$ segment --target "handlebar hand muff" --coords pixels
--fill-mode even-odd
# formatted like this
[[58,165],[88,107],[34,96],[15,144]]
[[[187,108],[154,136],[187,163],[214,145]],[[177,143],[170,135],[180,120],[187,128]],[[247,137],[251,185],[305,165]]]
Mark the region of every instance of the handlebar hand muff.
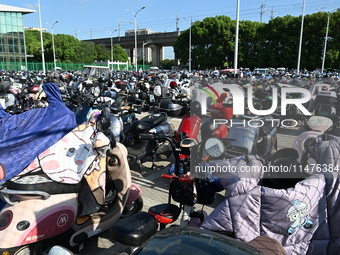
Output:
[[181,181],[177,179],[173,179],[173,180],[170,184],[170,189],[169,189],[171,196],[174,201],[178,202],[183,205],[193,206],[194,204],[193,184],[193,182],[187,183],[189,182],[181,182]]

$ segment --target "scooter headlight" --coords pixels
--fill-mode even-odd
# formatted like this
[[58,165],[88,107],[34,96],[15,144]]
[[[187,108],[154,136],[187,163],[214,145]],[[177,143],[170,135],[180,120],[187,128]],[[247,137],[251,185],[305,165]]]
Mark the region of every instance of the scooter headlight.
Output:
[[208,155],[214,157],[220,157],[223,153],[225,149],[224,150],[224,145],[222,141],[220,139],[214,138],[210,138],[207,140],[206,141],[204,145],[204,148]]
[[0,216],[0,231],[1,231],[7,228],[11,223],[13,218],[13,214],[12,211],[6,210],[8,211],[3,212]]

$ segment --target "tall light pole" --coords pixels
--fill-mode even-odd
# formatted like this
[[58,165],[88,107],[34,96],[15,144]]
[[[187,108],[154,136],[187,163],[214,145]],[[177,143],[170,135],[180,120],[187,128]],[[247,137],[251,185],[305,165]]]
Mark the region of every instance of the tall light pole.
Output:
[[[136,24],[134,22],[122,20],[119,20],[118,25],[118,37],[120,37],[120,23],[123,22],[127,23]],[[139,26],[137,23],[138,27],[139,27]]]
[[40,5],[40,0],[38,0],[38,7],[39,15],[40,31],[40,36],[41,46],[42,62],[43,70],[43,74],[46,74],[45,62],[44,49],[43,41],[42,28],[41,14]]
[[240,0],[237,0],[236,15],[236,23],[235,36],[235,40],[234,57],[234,76],[236,77],[237,72],[238,58],[238,49],[239,25],[239,14],[240,4]]
[[321,75],[323,73],[324,69],[325,60],[326,54],[327,44],[328,38],[328,34],[329,26],[330,16],[331,12],[327,12],[328,17],[327,20],[326,32],[325,39],[323,54],[322,65]]
[[[111,40],[111,47],[110,45],[111,51],[111,62],[113,62],[113,33],[117,31],[117,29],[113,30],[115,31],[112,31],[110,36]],[[109,32],[108,30],[107,32]]]
[[142,55],[143,59],[143,67],[142,65],[143,69],[144,71],[144,60],[145,56],[144,51],[144,46],[150,42],[146,42],[144,43],[143,41],[142,48],[142,53],[143,57]]
[[[188,61],[188,71],[191,72],[191,67],[192,55],[191,57],[192,53],[192,17],[190,17],[190,22],[189,26],[190,24],[189,31],[189,41],[188,39],[189,43],[188,48],[189,52]],[[181,18],[177,18],[178,21]],[[182,19],[187,19],[185,18],[184,18]]]
[[192,41],[191,43],[192,35],[192,18],[191,16],[190,23],[189,38],[189,70],[188,70],[190,74],[191,70],[191,63],[192,59],[191,55],[192,51]]
[[50,25],[52,34],[52,47],[53,53],[54,69],[54,73],[56,73],[56,58],[55,51],[54,36],[54,31],[53,29],[55,24],[59,22],[57,21],[55,21],[51,26],[49,23],[45,23],[49,25]]
[[300,73],[300,66],[301,54],[302,42],[303,32],[304,18],[305,4],[305,0],[303,0],[303,4],[302,17],[300,33],[299,51],[298,56],[297,71],[297,75],[301,74]]
[[[326,32],[324,46],[322,62],[321,74],[323,73],[324,69],[325,60],[326,56],[327,45],[328,37],[329,25],[331,12],[332,13],[340,9],[336,9],[330,12],[328,11],[326,11],[328,16],[327,19]],[[326,10],[320,9],[318,10],[322,10],[324,11]]]
[[134,22],[135,38],[135,43],[134,55],[135,69],[136,73],[137,71],[137,28],[136,17],[139,11],[140,11],[146,8],[147,7],[143,7],[141,8],[135,13],[129,10],[127,10],[125,11],[131,12],[134,16]]

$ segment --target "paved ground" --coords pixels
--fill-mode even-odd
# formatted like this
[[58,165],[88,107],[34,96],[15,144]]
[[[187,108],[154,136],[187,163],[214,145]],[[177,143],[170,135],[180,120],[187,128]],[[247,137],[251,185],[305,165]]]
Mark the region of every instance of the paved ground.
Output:
[[[142,175],[137,171],[135,167],[131,169],[133,181],[141,187],[143,193],[142,195],[144,202],[144,206],[143,211],[147,211],[151,206],[167,202],[168,196],[169,180],[160,177],[162,173],[166,173],[170,165],[173,161],[171,157],[166,161],[156,161],[156,168],[152,170],[145,168],[146,172]],[[129,254],[130,250],[125,246],[113,241],[108,231],[99,236],[91,238],[86,244],[83,250],[78,254],[85,255],[91,255],[95,254],[97,255],[120,254]],[[296,128],[288,128],[286,129],[280,129],[280,133],[278,139],[278,147],[280,148],[291,147],[296,138],[296,134],[301,131]],[[214,203],[209,206],[205,206],[204,208],[209,214],[223,199],[223,191],[217,195]],[[181,118],[173,118],[170,122],[174,124],[175,128],[177,128],[180,122]],[[145,166],[150,165],[148,161]]]

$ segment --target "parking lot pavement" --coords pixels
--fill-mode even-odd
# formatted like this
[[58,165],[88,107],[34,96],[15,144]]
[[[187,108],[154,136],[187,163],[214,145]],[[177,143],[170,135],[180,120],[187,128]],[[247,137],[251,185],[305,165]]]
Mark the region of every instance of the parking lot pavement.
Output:
[[[162,161],[157,160],[155,164],[155,168],[152,170],[147,167],[151,164],[147,159],[145,163],[145,171],[142,175],[136,166],[131,166],[132,181],[139,185],[142,190],[142,196],[144,203],[143,211],[147,211],[152,206],[159,204],[166,203],[168,199],[169,180],[161,178],[161,174],[167,173],[169,168],[173,161],[173,157],[171,157],[167,160]],[[86,244],[83,250],[78,254],[85,255],[91,255],[96,254],[100,255],[119,254],[130,254],[130,248],[115,241],[110,237],[109,230],[99,236],[91,238]],[[298,133],[303,129],[295,127],[296,128],[280,128],[278,136],[278,148],[287,148],[292,147]],[[213,204],[204,207],[204,209],[208,214],[219,204],[223,201],[223,197],[224,191],[218,193]],[[169,121],[177,128],[182,118],[173,118]],[[197,209],[202,209],[198,207]]]
[[[168,199],[169,181],[168,179],[161,178],[161,173],[167,174],[171,161],[156,161],[156,170],[148,170],[146,175],[142,176],[141,173],[134,168],[132,168],[132,181],[137,184],[142,190],[142,196],[144,204],[143,211],[147,212],[150,207],[158,204],[167,203]],[[114,241],[110,236],[109,231],[107,231],[97,237],[93,237],[86,244],[83,250],[78,254],[85,255],[91,255],[96,254],[100,255],[117,254],[129,254],[129,247]],[[219,203],[223,201],[223,192],[217,194],[216,198],[213,204],[204,207],[203,209],[209,214]],[[178,225],[179,220],[173,223]],[[173,201],[172,201],[174,204],[179,204]],[[195,209],[201,209],[200,206]]]

